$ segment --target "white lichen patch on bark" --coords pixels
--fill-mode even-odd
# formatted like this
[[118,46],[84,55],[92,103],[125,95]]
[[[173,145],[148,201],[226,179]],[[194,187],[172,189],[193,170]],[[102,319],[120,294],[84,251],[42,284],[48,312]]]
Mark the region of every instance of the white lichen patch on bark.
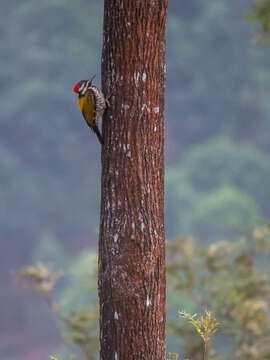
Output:
[[146,73],[143,73],[142,76],[142,81],[145,82],[147,76]]
[[139,76],[140,76],[139,72],[135,71],[134,76],[133,75],[134,78],[135,84],[137,87],[139,80]]
[[125,110],[127,110],[131,107],[127,104],[122,104],[122,108]]
[[145,104],[143,104],[141,110],[142,111],[144,111],[145,107],[147,110],[147,105]]

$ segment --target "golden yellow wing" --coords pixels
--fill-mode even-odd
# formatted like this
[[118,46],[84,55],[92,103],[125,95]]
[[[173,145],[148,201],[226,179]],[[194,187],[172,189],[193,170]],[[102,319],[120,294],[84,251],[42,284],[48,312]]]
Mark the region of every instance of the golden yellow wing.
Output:
[[90,91],[89,91],[84,95],[86,96],[80,97],[78,99],[78,105],[81,110],[87,124],[94,132],[97,136],[99,140],[99,141],[102,145],[104,143],[103,138],[100,132],[96,123],[95,103],[94,94]]
[[87,91],[87,92],[84,97],[78,98],[78,104],[86,121],[86,122],[89,126],[92,129],[95,124],[95,101],[94,96],[92,92]]

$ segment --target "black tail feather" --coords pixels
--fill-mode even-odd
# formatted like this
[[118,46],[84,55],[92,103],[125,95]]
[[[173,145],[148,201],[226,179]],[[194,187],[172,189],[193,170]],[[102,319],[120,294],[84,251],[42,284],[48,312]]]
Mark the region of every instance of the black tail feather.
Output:
[[99,141],[102,146],[104,144],[104,140],[103,137],[100,132],[98,126],[94,125],[92,128],[95,133],[96,134]]

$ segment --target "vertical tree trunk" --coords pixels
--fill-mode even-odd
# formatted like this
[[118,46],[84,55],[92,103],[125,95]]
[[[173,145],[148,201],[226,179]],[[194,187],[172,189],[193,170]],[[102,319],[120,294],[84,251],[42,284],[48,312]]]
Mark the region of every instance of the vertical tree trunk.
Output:
[[99,247],[99,276],[101,360],[108,360],[161,360],[165,360],[165,261],[164,238],[164,95],[165,73],[165,29],[167,0],[104,0],[104,32],[102,62],[102,83],[105,94],[112,94],[109,108],[104,117],[103,132],[105,142],[102,152],[102,180],[101,217]]

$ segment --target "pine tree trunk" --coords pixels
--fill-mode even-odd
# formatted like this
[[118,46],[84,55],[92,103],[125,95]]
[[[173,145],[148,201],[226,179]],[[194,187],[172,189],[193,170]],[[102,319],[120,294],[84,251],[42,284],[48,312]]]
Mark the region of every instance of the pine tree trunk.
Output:
[[165,360],[165,255],[164,232],[164,97],[165,75],[165,31],[167,0],[104,0],[104,32],[102,62],[102,83],[105,94],[112,94],[109,108],[104,116],[103,127],[104,145],[102,151],[102,180],[101,213],[99,248],[99,276],[101,360]]

